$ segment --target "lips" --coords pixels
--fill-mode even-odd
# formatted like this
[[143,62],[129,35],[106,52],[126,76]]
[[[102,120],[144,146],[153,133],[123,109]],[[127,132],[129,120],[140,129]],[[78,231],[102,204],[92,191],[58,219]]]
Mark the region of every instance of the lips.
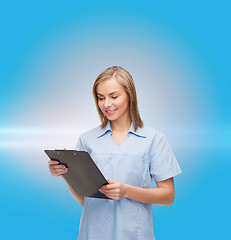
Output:
[[106,112],[112,112],[116,111],[116,109],[114,110],[106,110]]
[[117,109],[113,109],[115,110],[105,110],[105,112],[109,115],[113,114]]

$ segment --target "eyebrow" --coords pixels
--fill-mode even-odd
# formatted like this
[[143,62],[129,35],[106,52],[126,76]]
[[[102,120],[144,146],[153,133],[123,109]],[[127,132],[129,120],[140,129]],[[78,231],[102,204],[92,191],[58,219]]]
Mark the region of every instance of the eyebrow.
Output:
[[[115,91],[111,93],[108,95],[112,95],[116,93],[117,92],[119,91]],[[97,93],[97,95],[105,96],[103,94]]]

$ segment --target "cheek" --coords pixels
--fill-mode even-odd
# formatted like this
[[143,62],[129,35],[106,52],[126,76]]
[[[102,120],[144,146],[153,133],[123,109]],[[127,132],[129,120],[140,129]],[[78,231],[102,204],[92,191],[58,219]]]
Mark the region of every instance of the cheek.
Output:
[[102,108],[103,104],[100,102],[98,102],[98,106],[101,110],[102,112]]
[[120,108],[127,109],[129,107],[129,103],[128,98],[125,97],[118,102],[118,106],[120,106]]

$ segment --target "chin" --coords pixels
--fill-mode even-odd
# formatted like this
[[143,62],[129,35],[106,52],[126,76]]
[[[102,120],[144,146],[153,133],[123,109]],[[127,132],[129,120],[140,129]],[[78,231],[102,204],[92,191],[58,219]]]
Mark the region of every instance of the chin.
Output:
[[109,119],[108,120],[112,121],[117,119],[117,118],[109,116],[105,118]]
[[116,120],[119,118],[115,116],[107,116],[105,115],[106,118],[111,121]]

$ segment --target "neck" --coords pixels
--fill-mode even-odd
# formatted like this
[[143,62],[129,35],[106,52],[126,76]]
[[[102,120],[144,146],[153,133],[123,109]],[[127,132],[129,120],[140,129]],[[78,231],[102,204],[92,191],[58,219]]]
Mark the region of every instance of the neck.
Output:
[[124,132],[129,130],[131,125],[131,118],[129,117],[127,117],[122,119],[111,121],[111,127],[112,131],[117,132]]

